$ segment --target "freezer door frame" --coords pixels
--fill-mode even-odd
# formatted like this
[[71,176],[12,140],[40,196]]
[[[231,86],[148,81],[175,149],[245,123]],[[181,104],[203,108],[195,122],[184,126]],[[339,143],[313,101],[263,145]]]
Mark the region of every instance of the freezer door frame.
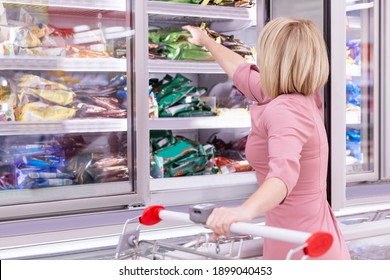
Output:
[[[382,100],[381,105],[381,144],[382,142],[381,151],[381,180],[390,180],[390,147],[385,143],[389,143],[390,139],[390,129],[386,129],[386,125],[390,118],[390,111],[387,109],[390,108],[390,100],[388,92],[390,91],[389,81],[385,78],[383,78],[380,85],[381,87],[381,96]],[[390,30],[390,19],[388,16],[390,13],[390,3],[387,1],[382,1],[382,6],[380,10],[381,23],[380,42],[380,52],[381,58],[380,65],[380,69],[382,77],[389,77],[390,58],[389,54],[390,38],[389,34]]]
[[[358,173],[351,174],[347,174],[346,183],[355,183],[371,181],[376,181],[380,179],[380,173],[379,175],[380,165],[380,157],[379,153],[380,141],[380,135],[379,131],[380,117],[379,95],[380,91],[379,84],[380,86],[379,61],[380,56],[379,51],[380,50],[379,45],[379,8],[380,2],[377,0],[372,0],[372,2],[360,4],[355,5],[357,9],[363,10],[372,8],[374,9],[373,13],[374,19],[373,45],[374,47],[372,51],[373,55],[373,62],[370,63],[375,66],[373,68],[374,73],[373,80],[374,84],[372,97],[374,101],[373,112],[372,116],[366,116],[366,118],[372,118],[373,127],[373,132],[371,136],[374,140],[372,142],[374,146],[373,151],[373,160],[369,160],[373,163],[373,167],[372,171],[365,171]],[[370,147],[367,147],[366,150],[370,150]],[[367,111],[366,115],[371,113]],[[346,13],[348,10],[346,7]],[[367,107],[366,110],[369,110]],[[364,122],[362,119],[362,123]]]
[[[385,31],[388,30],[388,24],[380,27],[380,20],[384,20],[383,18],[385,13],[384,8],[389,9],[388,5],[383,7],[384,1],[374,0],[372,2],[374,6],[374,46],[374,94],[373,98],[375,103],[373,108],[374,112],[374,147],[373,151],[374,155],[374,171],[365,173],[351,175],[347,175],[345,159],[346,143],[346,136],[345,94],[346,80],[338,77],[345,77],[346,70],[345,53],[346,31],[339,26],[346,26],[346,1],[338,1],[332,0],[330,7],[330,54],[331,71],[330,84],[331,88],[330,101],[331,115],[329,124],[330,144],[330,164],[329,168],[330,196],[330,202],[334,210],[339,210],[346,207],[379,203],[385,203],[390,201],[390,196],[389,187],[383,175],[387,176],[384,169],[389,159],[385,152],[386,150],[385,146],[389,131],[385,129],[386,111],[384,106],[389,103],[384,104],[383,99],[386,100],[385,95],[385,72],[379,72],[384,70],[389,61],[382,61],[386,43]],[[380,37],[385,39],[380,41]]]

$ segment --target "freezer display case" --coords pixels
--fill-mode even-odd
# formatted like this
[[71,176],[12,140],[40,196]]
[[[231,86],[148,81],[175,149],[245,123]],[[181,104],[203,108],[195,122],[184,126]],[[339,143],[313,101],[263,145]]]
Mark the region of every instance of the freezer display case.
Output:
[[135,168],[134,138],[135,124],[134,96],[136,87],[135,78],[135,26],[133,1],[110,1],[1,1],[0,3],[0,101],[1,105],[0,116],[0,220],[4,220],[88,211],[113,207],[124,207],[134,201],[141,201],[142,190],[136,188],[134,172]]
[[[188,24],[202,26],[217,40],[235,49],[250,61],[254,61],[257,35],[265,22],[276,16],[289,15],[312,18],[322,28],[329,45],[331,64],[330,84],[324,91],[324,105],[331,153],[329,171],[330,201],[339,219],[343,233],[349,241],[390,234],[386,212],[390,207],[386,183],[388,160],[377,149],[386,150],[387,130],[380,133],[379,119],[386,118],[384,107],[388,99],[382,91],[388,86],[378,75],[378,38],[384,46],[389,23],[383,15],[389,12],[389,5],[382,2],[345,1],[218,1],[219,5],[211,1],[140,1],[52,1],[48,2],[20,1],[1,1],[1,43],[5,51],[9,40],[4,31],[29,16],[41,19],[33,24],[60,29],[62,33],[53,37],[73,43],[68,48],[55,50],[54,46],[38,49],[14,47],[13,54],[3,53],[0,61],[2,106],[0,186],[3,194],[0,198],[2,219],[53,215],[51,219],[0,223],[0,227],[10,235],[0,238],[6,248],[0,248],[0,258],[87,259],[113,259],[123,225],[129,219],[132,227],[146,205],[160,205],[183,212],[190,205],[211,202],[235,206],[258,188],[255,175],[245,160],[245,140],[250,128],[249,101],[241,99],[230,81],[206,50],[187,44],[187,34],[180,27]],[[164,250],[192,242],[204,228],[180,223],[163,223],[157,227],[141,233],[149,241],[158,239],[171,242]],[[71,111],[66,119],[44,119],[64,116],[64,111],[49,112],[31,105],[37,101],[52,109],[61,106]],[[381,73],[385,73],[389,64],[382,45]],[[47,99],[56,95],[45,95],[45,90],[61,90],[61,99]],[[359,242],[350,242],[350,249],[364,256]],[[16,92],[17,110],[11,115],[12,92]],[[29,241],[14,237],[31,233],[26,227],[34,229]],[[260,257],[261,243],[256,241],[256,257]],[[383,202],[370,207],[361,207],[371,202]],[[381,11],[381,28],[379,33],[379,11]],[[252,247],[253,240],[242,239]],[[254,222],[264,223],[262,218]],[[236,2],[244,6],[235,7]]]
[[[387,139],[388,129],[386,125],[388,118],[386,110],[387,91],[386,70],[388,66],[385,56],[388,39],[388,18],[385,11],[390,8],[386,3],[379,1],[345,1],[342,5],[338,2],[332,12],[334,20],[331,24],[333,30],[331,52],[332,69],[331,110],[331,142],[332,148],[331,161],[332,203],[336,210],[346,206],[373,203],[385,203],[390,201],[390,191],[388,180],[387,164],[389,159],[387,153]],[[347,28],[343,31],[337,30],[336,26],[340,26],[343,22]],[[341,152],[345,150],[345,163],[341,161]],[[344,76],[346,80],[340,81],[339,76]],[[340,40],[346,44],[341,46]],[[343,107],[340,100],[344,101]],[[339,93],[343,91],[343,96]]]
[[224,1],[204,3],[200,1],[188,1],[188,3],[176,3],[181,1],[148,1],[147,5],[148,63],[148,80],[142,84],[149,85],[148,94],[141,103],[149,106],[148,132],[149,140],[142,148],[149,155],[150,161],[147,174],[140,174],[149,185],[151,194],[151,203],[170,205],[179,205],[211,201],[220,201],[246,198],[257,186],[256,179],[253,170],[246,160],[244,151],[247,136],[250,129],[250,118],[248,109],[252,102],[241,96],[208,51],[187,42],[188,32],[182,30],[183,25],[195,25],[205,29],[212,38],[237,52],[251,62],[255,62],[255,47],[259,24],[256,14],[263,11],[262,3],[258,1]]
[[[390,208],[390,188],[387,169],[389,159],[388,154],[387,142],[389,130],[387,126],[388,118],[386,107],[388,81],[386,75],[389,65],[387,56],[389,23],[388,17],[389,5],[384,1],[377,1],[332,1],[330,7],[331,20],[328,24],[331,30],[330,43],[331,63],[330,120],[329,124],[331,152],[330,173],[330,199],[333,208],[338,216],[353,259],[388,259],[386,243],[379,244],[372,240],[385,240],[389,233],[389,221],[387,213]],[[377,256],[372,250],[379,250]],[[341,25],[345,25],[345,30],[341,30]]]

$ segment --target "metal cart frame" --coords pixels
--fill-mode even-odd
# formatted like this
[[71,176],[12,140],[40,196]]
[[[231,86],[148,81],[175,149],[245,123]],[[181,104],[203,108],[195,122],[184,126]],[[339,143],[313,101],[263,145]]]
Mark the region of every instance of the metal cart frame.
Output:
[[[199,217],[202,207],[198,207],[196,211],[190,209],[190,214],[165,210],[163,206],[157,205],[146,207],[140,217],[134,218],[139,220],[139,224],[133,225],[134,219],[126,221],[119,240],[116,252],[116,259],[151,259],[155,260],[178,259],[240,259],[249,257],[243,254],[245,243],[250,242],[258,244],[260,238],[269,238],[297,244],[297,247],[290,250],[286,256],[286,259],[291,259],[298,252],[304,252],[302,259],[308,259],[311,257],[318,257],[326,253],[333,243],[333,239],[332,235],[326,232],[320,232],[310,233],[292,230],[240,222],[232,224],[230,229],[232,233],[239,234],[228,237],[223,237],[213,241],[208,233],[200,233],[190,242],[180,245],[170,243],[158,240],[140,240],[140,231],[142,225],[148,226],[156,224],[162,220],[171,221],[180,221],[190,224],[206,222],[206,216]],[[208,216],[211,211],[205,214]]]

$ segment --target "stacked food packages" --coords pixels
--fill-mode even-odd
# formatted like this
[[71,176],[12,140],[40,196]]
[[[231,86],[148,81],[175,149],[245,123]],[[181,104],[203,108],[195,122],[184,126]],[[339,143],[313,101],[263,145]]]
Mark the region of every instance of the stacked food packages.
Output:
[[81,25],[70,28],[59,27],[52,25],[47,22],[47,13],[40,11],[40,16],[38,17],[34,10],[30,11],[18,6],[3,4],[0,3],[0,57],[7,56],[38,56],[61,57],[86,58],[93,58],[124,57],[126,53],[125,39],[117,34],[126,34],[126,29],[122,27],[109,27]]
[[215,137],[209,142],[202,144],[198,142],[179,135],[174,135],[171,130],[159,131],[151,131],[150,136],[150,176],[153,178],[161,178],[185,176],[215,174],[223,174],[239,172],[252,171],[252,168],[245,159],[244,150],[245,149],[246,137],[238,141],[227,143]]
[[181,74],[177,74],[173,77],[167,73],[163,79],[150,79],[151,94],[153,94],[155,101],[156,99],[158,109],[156,114],[152,115],[155,117],[183,117],[206,116],[215,116],[216,114],[208,104],[201,99],[204,94],[205,96],[207,89],[202,87],[197,87],[189,85],[191,80]]
[[[202,61],[209,61],[214,59],[209,51],[203,47],[198,46],[191,43],[187,40],[191,33],[183,30],[172,28],[163,28],[149,31],[149,59],[189,60]],[[254,50],[232,35],[228,35],[220,34],[210,29],[203,24],[201,26],[211,38],[228,48],[241,55],[249,61],[254,61]]]
[[[2,137],[0,145],[0,189],[19,189],[52,186],[60,186],[86,183],[119,181],[128,179],[128,169],[126,161],[127,151],[120,151],[119,147],[126,147],[126,137],[125,133],[114,135],[100,135],[100,139],[109,138],[109,144],[99,144],[100,140],[95,142],[96,134],[88,136],[66,135],[58,136],[48,139],[43,135],[37,140],[32,136],[16,137]],[[110,79],[106,73],[67,73],[67,74],[51,72],[39,75],[20,72],[10,78],[0,77],[1,121],[22,121],[65,120],[71,118],[101,117],[108,118],[125,118],[127,114],[126,105],[126,75],[118,74]]]
[[14,137],[13,142],[2,138],[0,148],[1,163],[0,166],[0,190],[5,190],[35,188],[75,185],[93,183],[124,181],[129,180],[129,172],[126,157],[127,152],[126,145],[126,133],[114,133],[108,136],[106,141],[97,142],[94,135],[66,135],[54,137],[53,136],[25,137]]
[[212,169],[211,161],[214,157],[215,153],[215,149],[212,145],[208,144],[203,145],[190,139],[180,136],[174,136],[172,131],[167,131],[151,131],[150,140],[150,163],[151,177],[156,178],[160,178],[207,174],[209,174],[216,171]]
[[5,121],[20,121],[65,120],[75,118],[126,118],[127,114],[127,79],[125,74],[118,74],[111,78],[106,73],[100,73],[102,74],[50,72],[38,75],[25,72],[18,72],[11,77],[0,77],[1,87],[0,96],[0,100],[2,107],[0,120]]

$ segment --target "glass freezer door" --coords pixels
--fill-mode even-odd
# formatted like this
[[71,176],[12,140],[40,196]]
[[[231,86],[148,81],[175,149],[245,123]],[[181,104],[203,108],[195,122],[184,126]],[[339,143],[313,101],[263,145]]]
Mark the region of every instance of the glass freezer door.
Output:
[[376,50],[377,46],[378,28],[377,29],[376,1],[359,0],[355,1],[350,0],[346,2],[346,117],[346,162],[347,182],[373,181],[378,179],[378,123],[379,119],[378,110],[378,92],[377,87],[378,81],[377,77],[378,73],[376,66],[377,54]]
[[36,0],[26,1],[11,1],[0,1],[0,187],[0,220],[63,213],[122,207],[129,205],[132,197],[137,193],[134,182],[133,122],[134,61],[134,18],[133,1],[117,0],[106,1],[102,0],[66,1],[59,0],[45,1]]

